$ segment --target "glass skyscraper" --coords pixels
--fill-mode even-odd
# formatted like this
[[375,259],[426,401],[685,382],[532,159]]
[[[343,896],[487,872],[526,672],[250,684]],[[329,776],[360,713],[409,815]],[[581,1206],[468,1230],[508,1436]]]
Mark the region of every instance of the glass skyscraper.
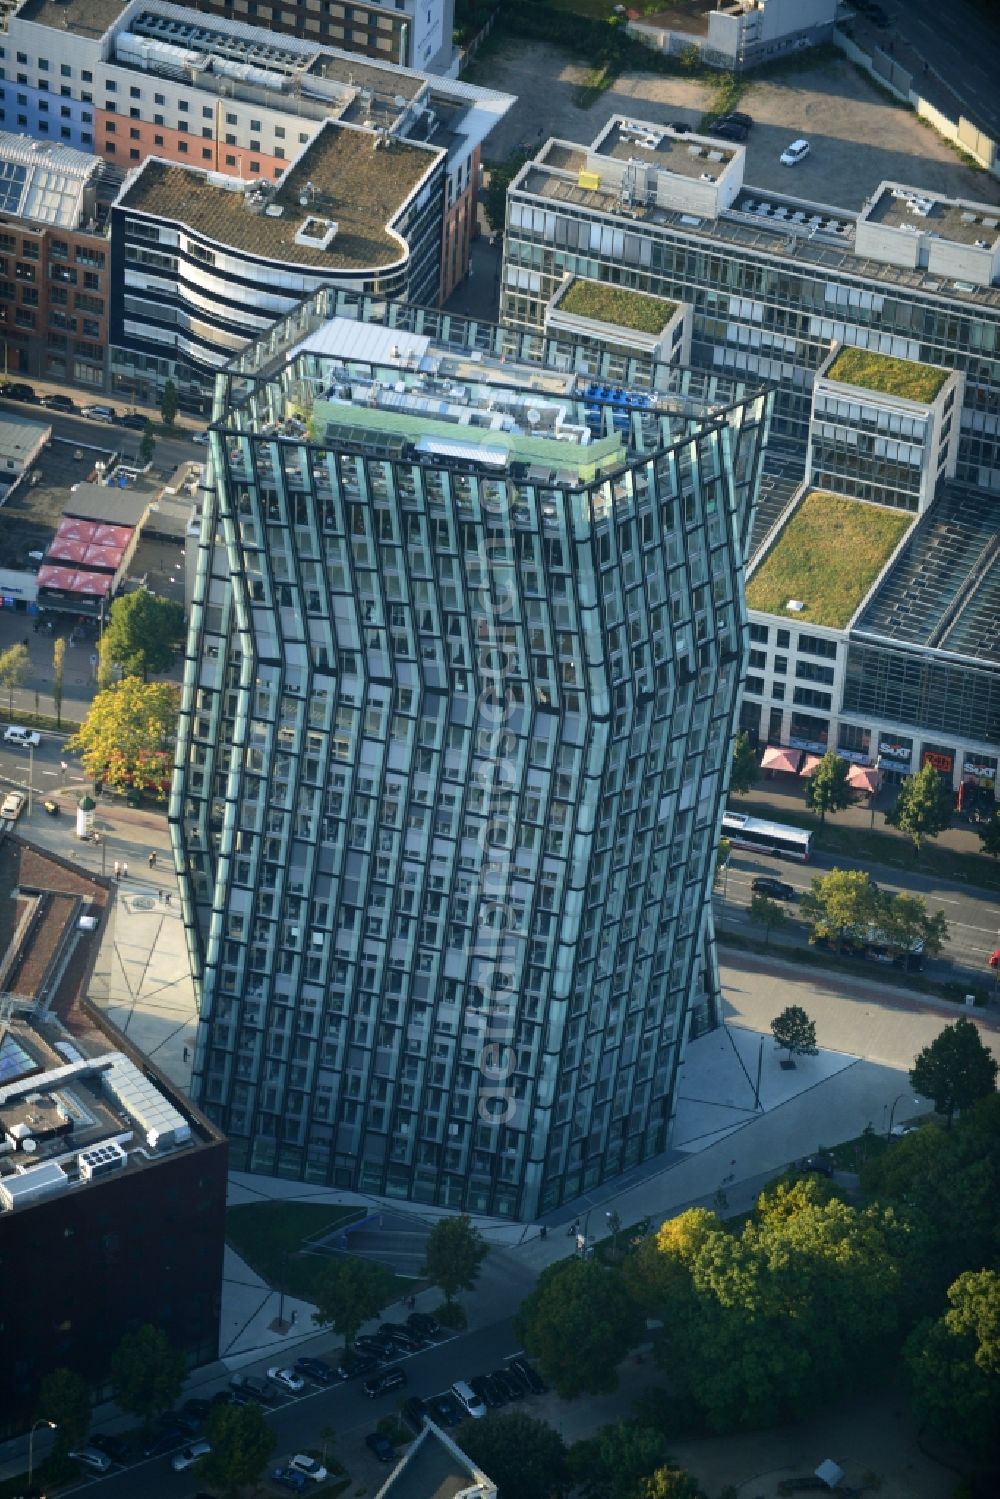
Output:
[[723,377],[634,360],[629,385],[610,386],[601,349],[328,289],[312,298],[218,378],[170,818],[201,1013],[193,1090],[229,1137],[233,1167],[518,1219],[543,1213],[666,1148],[679,1064],[687,1037],[717,1022],[718,991],[709,897],[747,644],[742,572],[770,414],[770,393]]

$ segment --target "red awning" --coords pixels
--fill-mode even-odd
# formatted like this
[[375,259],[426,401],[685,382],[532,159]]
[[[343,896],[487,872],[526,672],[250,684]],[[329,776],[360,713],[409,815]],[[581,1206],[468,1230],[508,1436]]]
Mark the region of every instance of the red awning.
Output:
[[807,754],[804,759],[799,771],[799,775],[805,777],[810,775],[821,762],[822,757],[815,754]]
[[109,575],[83,571],[69,567],[54,566],[43,564],[38,573],[37,580],[39,588],[50,588],[61,592],[100,596],[110,592],[112,579]]
[[797,769],[801,753],[800,751],[769,745],[765,749],[762,759],[762,768],[766,770],[774,770],[783,771],[794,774]]
[[879,773],[876,769],[864,767],[857,765],[851,765],[848,775],[848,782],[853,788],[865,791],[870,794],[878,789],[880,778]]

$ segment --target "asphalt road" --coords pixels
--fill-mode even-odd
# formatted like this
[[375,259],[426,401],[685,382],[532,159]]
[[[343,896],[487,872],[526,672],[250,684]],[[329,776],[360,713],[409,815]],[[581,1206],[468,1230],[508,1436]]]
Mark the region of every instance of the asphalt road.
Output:
[[[929,911],[943,910],[949,925],[949,937],[941,958],[926,965],[928,976],[944,981],[954,978],[967,978],[981,985],[993,981],[985,960],[1000,943],[1000,919],[995,898],[988,892],[981,892],[914,871],[906,873],[868,861],[858,861],[853,867],[865,869],[881,888],[892,894],[903,892],[921,895],[926,900]],[[815,852],[808,866],[735,850],[722,889],[716,898],[720,924],[731,930],[763,939],[763,929],[749,922],[746,911],[751,895],[751,880],[758,875],[772,875],[791,885],[800,893],[810,889],[812,877],[846,861]],[[798,918],[796,904],[788,902],[784,908],[794,924],[773,937],[776,942],[806,945],[806,925]]]
[[[323,1448],[322,1429],[330,1426],[337,1432],[333,1447],[351,1474],[355,1486],[364,1484],[374,1493],[388,1472],[364,1447],[364,1435],[374,1431],[379,1418],[397,1413],[404,1397],[415,1394],[427,1398],[447,1389],[454,1380],[492,1371],[519,1350],[510,1318],[486,1328],[460,1335],[396,1362],[407,1372],[407,1388],[373,1400],[365,1396],[360,1380],[325,1388],[310,1387],[300,1396],[285,1399],[265,1413],[278,1438],[272,1468],[296,1452]],[[140,1492],[144,1499],[189,1499],[200,1490],[197,1478],[173,1473],[169,1457],[161,1456],[98,1478],[88,1478],[61,1493],[93,1493],[96,1499],[134,1499]],[[336,1363],[340,1353],[339,1344],[309,1351]],[[267,1364],[241,1371],[263,1377]],[[268,1486],[275,1496],[285,1491]],[[530,1396],[523,1404],[530,1409]]]
[[[18,402],[0,399],[0,410],[25,418],[51,423],[53,436],[72,443],[99,447],[133,456],[137,454],[142,432],[121,425],[92,420],[79,415],[51,411],[37,403]],[[177,437],[158,437],[153,462],[155,468],[171,469],[186,461],[204,461],[205,448],[192,442],[186,433],[197,429],[179,427]],[[122,415],[126,408],[110,399],[99,396],[87,396],[76,390],[67,392],[78,404],[109,404]]]

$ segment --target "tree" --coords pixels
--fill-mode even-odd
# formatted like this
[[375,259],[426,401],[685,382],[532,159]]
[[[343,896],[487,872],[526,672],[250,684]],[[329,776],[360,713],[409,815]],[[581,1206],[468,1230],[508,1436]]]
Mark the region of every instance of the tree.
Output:
[[953,806],[952,792],[934,767],[928,762],[915,774],[910,776],[902,783],[895,804],[886,814],[886,823],[909,835],[918,856],[924,838],[935,838],[950,825]]
[[8,690],[8,713],[13,714],[13,699],[15,691],[25,684],[30,672],[30,659],[27,647],[22,644],[17,644],[0,653],[0,688]]
[[424,1273],[444,1294],[446,1303],[450,1304],[458,1291],[471,1291],[476,1283],[481,1265],[488,1252],[488,1246],[467,1215],[441,1219],[432,1228],[426,1244]]
[[936,1439],[981,1459],[994,1460],[1000,1455],[1000,1276],[993,1270],[963,1273],[948,1289],[949,1310],[939,1320],[922,1322],[907,1341],[903,1361],[919,1429]]
[[109,621],[103,637],[110,659],[120,666],[124,675],[137,675],[146,680],[151,673],[164,673],[173,666],[185,635],[185,618],[183,606],[177,601],[153,594],[143,587],[134,592],[120,596],[112,603]]
[[148,420],[143,430],[139,445],[139,457],[142,464],[147,465],[151,462],[155,451],[156,441],[152,423]]
[[890,946],[904,953],[912,949],[917,942],[922,943],[925,954],[937,957],[949,935],[948,922],[942,910],[929,916],[923,897],[902,893],[891,897],[885,895],[882,899],[877,920],[880,933],[886,938]]
[[806,806],[818,814],[822,825],[828,812],[835,813],[846,808],[850,804],[849,764],[833,750],[829,748],[807,779],[805,791]]
[[732,844],[730,839],[722,838],[719,843],[716,859],[713,880],[713,886],[718,886],[722,881],[725,874],[732,851]]
[[490,1416],[486,1421],[468,1421],[455,1436],[461,1448],[495,1483],[504,1499],[550,1499],[564,1492],[568,1482],[566,1448],[560,1435],[550,1426],[519,1411],[512,1411]]
[[573,1257],[556,1262],[541,1273],[531,1294],[523,1302],[514,1325],[528,1352],[535,1356],[560,1397],[568,1399],[584,1393],[607,1393],[618,1388],[617,1367],[628,1351],[642,1339],[645,1323],[620,1274],[597,1261]]
[[641,1481],[634,1492],[634,1499],[706,1499],[704,1492],[690,1474],[683,1470],[671,1467],[661,1467],[648,1477]]
[[828,942],[840,947],[851,934],[866,934],[870,926],[877,926],[880,914],[880,893],[865,871],[834,868],[829,874],[812,878],[810,890],[803,894],[800,904],[801,912],[811,924],[811,940]]
[[119,787],[144,787],[165,798],[173,765],[180,689],[173,683],[144,683],[137,677],[127,677],[96,694],[82,727],[66,744],[67,752],[80,754],[87,774],[92,778]]
[[638,1420],[633,1420],[600,1428],[593,1437],[576,1443],[570,1450],[569,1459],[570,1472],[576,1483],[582,1487],[583,1499],[633,1499],[641,1480],[647,1477],[668,1460],[665,1438],[660,1431]]
[[995,811],[990,819],[982,828],[979,834],[982,853],[1000,859],[1000,812]]
[[502,234],[505,226],[507,192],[514,178],[531,156],[531,151],[517,150],[503,162],[488,168],[489,179],[481,191],[481,201],[485,215],[491,231]]
[[178,410],[178,395],[176,386],[173,380],[167,379],[161,397],[160,412],[163,423],[168,427],[174,424]]
[[394,1295],[395,1285],[391,1272],[384,1266],[376,1262],[351,1257],[341,1260],[330,1260],[323,1269],[313,1296],[316,1306],[313,1318],[319,1325],[331,1325],[344,1340],[345,1347],[349,1347],[362,1326],[378,1315]]
[[759,775],[756,750],[752,744],[749,735],[744,729],[737,733],[733,747],[730,787],[731,792],[740,795],[747,794],[757,782]]
[[86,1381],[77,1372],[64,1368],[56,1368],[42,1380],[38,1396],[37,1417],[56,1423],[55,1451],[58,1456],[63,1456],[86,1437],[91,1418],[91,1391]]
[[777,1044],[788,1052],[790,1058],[794,1055],[803,1055],[814,1056],[818,1054],[815,1024],[800,1006],[792,1005],[783,1010],[771,1023],[771,1029]]
[[765,930],[765,945],[769,945],[769,939],[772,929],[776,928],[780,929],[788,919],[785,911],[779,902],[761,893],[752,893],[747,915],[752,923],[763,926]]
[[946,1117],[949,1129],[956,1109],[963,1110],[996,1090],[998,1063],[981,1039],[977,1027],[964,1017],[943,1028],[933,1042],[919,1052],[908,1076],[912,1087],[924,1097],[932,1100],[938,1113]]
[[246,1405],[225,1405],[216,1407],[211,1416],[206,1434],[212,1450],[199,1464],[199,1472],[205,1479],[232,1494],[243,1486],[256,1483],[276,1446],[278,1437],[271,1429],[260,1406],[255,1403]]
[[115,667],[108,648],[107,638],[102,631],[98,647],[98,663],[96,671],[96,679],[98,690],[102,691],[112,684],[115,678]]
[[53,644],[53,677],[52,690],[53,700],[56,711],[57,727],[61,729],[61,717],[63,700],[64,678],[64,670],[66,643],[63,637],[58,637]]
[[181,1392],[185,1375],[185,1362],[183,1354],[171,1347],[166,1335],[162,1330],[147,1324],[122,1338],[111,1359],[111,1379],[115,1400],[126,1411],[148,1422],[172,1406]]

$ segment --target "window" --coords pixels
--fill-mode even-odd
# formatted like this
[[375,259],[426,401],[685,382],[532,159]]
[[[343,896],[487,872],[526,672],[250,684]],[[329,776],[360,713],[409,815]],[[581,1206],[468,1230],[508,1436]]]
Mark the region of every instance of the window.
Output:
[[60,64],[60,73],[62,77],[73,77],[73,72],[72,67],[65,63]]
[[225,161],[226,165],[232,166],[236,166],[236,159],[235,155],[231,154],[227,154],[225,157]]
[[139,140],[141,137],[141,132],[139,128],[131,127],[129,133],[130,140]]
[[131,86],[129,92],[130,99],[141,99],[141,89],[135,86]]
[[226,124],[234,126],[238,123],[236,114],[226,113]]
[[43,57],[38,60],[38,67],[40,71],[45,72],[49,71],[49,61]]
[[831,709],[832,699],[831,694],[807,688],[795,687],[793,695],[793,700],[796,705],[817,708],[827,711]]
[[769,628],[765,625],[751,622],[749,626],[749,637],[751,641],[761,644],[767,644],[769,637]]
[[213,113],[211,106],[202,106],[202,115],[203,119],[211,120]]
[[757,676],[747,676],[744,689],[746,693],[755,696],[763,696],[764,690],[764,678]]
[[835,641],[803,634],[798,637],[797,651],[830,659],[835,659],[837,654],[837,642]]
[[816,682],[826,685],[833,685],[835,673],[833,667],[824,666],[809,660],[804,661],[800,660],[796,662],[795,675],[797,679]]
[[154,146],[163,146],[164,142],[164,137],[159,134],[154,134]]
[[767,659],[766,652],[752,649],[749,653],[748,663],[751,668],[758,671],[762,671],[766,669]]
[[154,93],[154,104],[158,106],[165,106],[166,101],[165,96],[159,93]]
[[225,136],[225,145],[235,146],[237,142],[236,134],[228,133]]
[[778,675],[786,675],[788,668],[788,658],[785,656],[776,656],[774,660],[774,673]]
[[790,645],[790,632],[786,629],[778,629],[776,639],[777,645],[779,649],[788,649]]
[[189,104],[187,100],[180,100],[178,103],[178,112],[185,114],[189,112]]
[[274,132],[275,139],[285,139],[285,128],[280,126],[276,126]]

